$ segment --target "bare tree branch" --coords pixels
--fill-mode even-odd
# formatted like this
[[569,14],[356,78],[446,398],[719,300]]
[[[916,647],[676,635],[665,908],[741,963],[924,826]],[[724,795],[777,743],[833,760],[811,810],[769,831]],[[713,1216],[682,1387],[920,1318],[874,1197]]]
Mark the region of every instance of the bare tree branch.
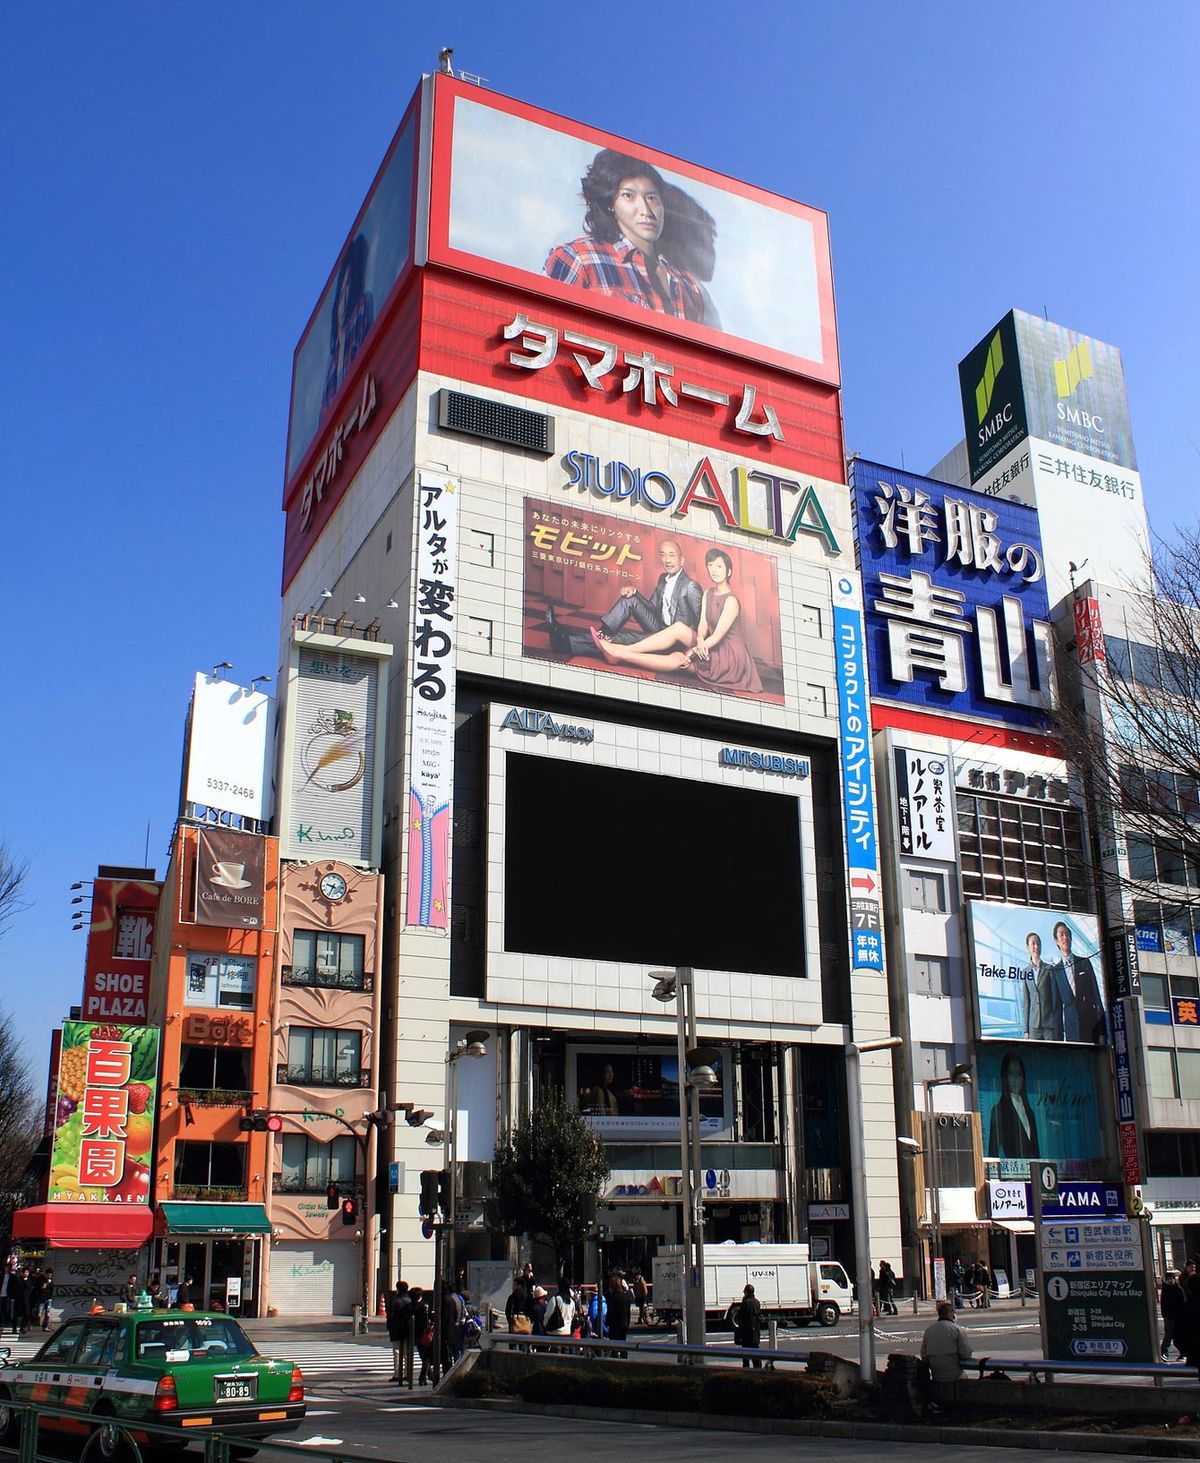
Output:
[[1122,623],[1114,624],[1110,609],[1105,612],[1106,655],[1077,667],[1076,697],[1065,698],[1057,716],[1057,730],[1068,763],[1080,770],[1097,820],[1102,848],[1127,850],[1127,872],[1119,873],[1111,856],[1102,867],[1106,885],[1139,900],[1165,901],[1176,908],[1200,908],[1200,526],[1180,532],[1172,543],[1159,543],[1148,569],[1157,592],[1127,592]]
[[27,875],[28,867],[25,861],[16,859],[6,843],[0,842],[0,933],[2,933],[14,916],[27,906],[27,901],[21,896]]

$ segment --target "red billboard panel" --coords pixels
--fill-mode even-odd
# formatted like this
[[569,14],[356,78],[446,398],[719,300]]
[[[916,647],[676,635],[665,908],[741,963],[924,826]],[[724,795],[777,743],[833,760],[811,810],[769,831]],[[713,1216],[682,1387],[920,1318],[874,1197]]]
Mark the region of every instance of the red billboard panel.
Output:
[[528,656],[586,664],[613,672],[783,705],[783,666],[777,566],[772,556],[731,543],[706,541],[662,527],[529,498],[525,504],[523,653]]
[[93,885],[91,923],[88,937],[82,1010],[85,1021],[117,1020],[126,1026],[147,1024],[150,967],[155,920],[161,887],[159,883],[97,878]]
[[729,351],[837,386],[839,372],[827,220],[823,212],[590,127],[441,75],[436,77],[428,260],[537,293],[553,301],[586,305],[625,322],[654,327],[713,348]]

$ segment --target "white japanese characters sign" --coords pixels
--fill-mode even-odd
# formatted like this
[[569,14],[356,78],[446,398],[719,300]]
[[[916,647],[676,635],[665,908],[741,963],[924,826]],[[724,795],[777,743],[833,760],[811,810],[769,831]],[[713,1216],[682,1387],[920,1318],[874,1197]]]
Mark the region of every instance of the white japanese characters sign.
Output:
[[417,541],[413,623],[409,669],[412,714],[412,742],[410,755],[406,924],[444,930],[449,927],[449,859],[452,797],[455,691],[456,585],[458,480],[432,471],[417,474],[415,520]]
[[873,695],[930,711],[1044,729],[1055,697],[1044,563],[1036,515],[1028,507],[859,460],[853,464],[852,478],[865,602]]

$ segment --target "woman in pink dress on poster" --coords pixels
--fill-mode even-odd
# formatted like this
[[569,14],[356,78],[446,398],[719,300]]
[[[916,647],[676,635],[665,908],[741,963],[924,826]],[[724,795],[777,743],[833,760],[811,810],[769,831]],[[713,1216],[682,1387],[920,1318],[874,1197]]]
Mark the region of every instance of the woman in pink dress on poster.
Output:
[[713,586],[705,591],[698,630],[678,622],[629,645],[614,644],[593,629],[591,633],[599,651],[610,663],[654,671],[692,670],[704,686],[719,691],[759,693],[763,687],[742,631],[740,602],[732,589],[733,559],[723,549],[713,548],[705,554],[705,564]]

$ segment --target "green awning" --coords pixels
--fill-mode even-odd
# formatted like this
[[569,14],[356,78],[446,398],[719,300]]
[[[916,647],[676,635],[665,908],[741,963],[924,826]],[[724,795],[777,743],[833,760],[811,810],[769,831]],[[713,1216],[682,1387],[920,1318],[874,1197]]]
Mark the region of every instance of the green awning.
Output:
[[200,1203],[167,1201],[160,1203],[159,1208],[165,1220],[168,1233],[178,1235],[197,1235],[231,1237],[270,1234],[271,1226],[264,1206],[260,1204],[240,1203]]

